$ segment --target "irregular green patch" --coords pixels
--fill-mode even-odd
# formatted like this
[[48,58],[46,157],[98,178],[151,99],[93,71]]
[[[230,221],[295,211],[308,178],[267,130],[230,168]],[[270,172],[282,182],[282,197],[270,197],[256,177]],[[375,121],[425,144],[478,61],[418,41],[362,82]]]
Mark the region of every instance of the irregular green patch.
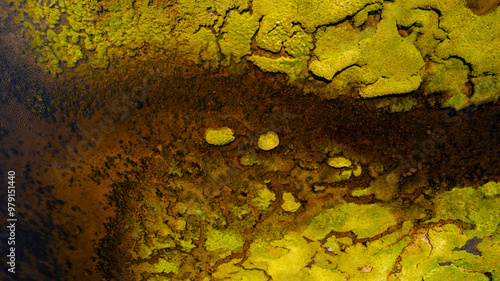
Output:
[[[361,90],[360,95],[363,97],[374,97],[384,95],[408,93],[417,89],[422,81],[419,71],[424,65],[424,61],[421,54],[410,40],[402,39],[397,30],[397,17],[401,15],[399,7],[386,2],[382,15],[382,19],[377,26],[377,30],[374,36],[365,40],[359,41],[361,55],[360,64],[367,66],[361,68],[361,82],[367,86]],[[386,52],[381,52],[381,50],[386,50]]]
[[177,42],[177,51],[185,58],[197,64],[203,65],[204,68],[209,69],[216,69],[219,67],[219,63],[221,59],[221,52],[216,35],[209,28],[202,27],[200,30],[193,34],[180,33],[176,40]]
[[399,186],[399,182],[396,178],[400,175],[397,169],[385,175],[378,176],[370,182],[369,188],[353,190],[352,196],[358,197],[371,195],[375,195],[375,198],[383,201],[387,202],[394,198],[397,194]]
[[[309,70],[316,75],[327,80],[332,80],[334,76],[341,71],[349,67],[357,64],[360,58],[360,53],[359,44],[360,39],[367,35],[361,34],[357,34],[349,23],[348,21],[332,27],[327,27],[324,31],[318,30],[315,35],[316,39],[316,47],[314,50],[314,57],[309,66]],[[373,29],[363,32],[365,33],[373,31]]]
[[277,22],[282,22],[301,23],[307,33],[313,33],[318,26],[341,22],[346,18],[355,14],[368,4],[375,3],[380,3],[383,1],[371,0],[356,1],[346,5],[342,0],[329,0],[325,1],[315,0],[310,1],[290,0],[280,0],[276,1],[270,0],[258,0],[253,2],[252,8],[254,13],[260,15],[264,15],[261,25],[261,30],[265,35],[275,28]]
[[441,280],[446,279],[450,276],[467,280],[489,280],[484,272],[495,273],[493,281],[499,277],[498,272],[498,268],[493,259],[498,255],[491,252],[500,250],[498,243],[487,243],[490,245],[489,252],[485,252],[484,256],[471,253],[459,249],[466,244],[469,239],[467,235],[462,234],[461,230],[455,225],[447,224],[441,227],[436,227],[429,230],[425,233],[420,233],[415,235],[411,243],[407,246],[402,254],[401,265],[402,271],[394,274],[399,278],[413,280]]
[[311,34],[307,33],[299,26],[295,25],[292,30],[294,34],[284,42],[283,45],[287,54],[295,58],[299,58],[308,59],[309,57],[310,50],[314,48],[313,40],[313,36]]
[[471,78],[471,82],[473,86],[473,90],[474,94],[470,97],[469,101],[473,104],[495,103],[499,100],[500,96],[500,75],[486,75],[484,76],[480,76]]
[[141,266],[141,269],[147,269],[144,271],[149,271],[155,273],[169,273],[171,272],[176,273],[178,270],[178,265],[175,264],[167,261],[163,259],[160,259],[158,263],[154,265],[148,264]]
[[357,165],[355,170],[353,170],[353,175],[356,177],[360,176],[362,172],[362,167],[361,165]]
[[[316,265],[322,268],[327,276],[347,278],[357,280],[385,280],[392,270],[397,258],[408,244],[410,239],[406,236],[412,227],[412,223],[408,221],[403,224],[401,230],[385,236],[377,240],[366,243],[362,243],[352,244],[351,239],[330,237],[325,245],[327,251],[319,251],[315,258]],[[313,272],[309,274],[316,274]]]
[[498,231],[500,223],[500,218],[498,194],[500,194],[500,183],[490,182],[476,189],[471,187],[455,188],[438,196],[434,200],[436,207],[436,217],[429,221],[457,220],[474,225],[473,227],[462,229],[452,224],[447,224],[414,234],[411,242],[402,254],[401,265],[402,269],[400,273],[394,274],[400,278],[411,280],[442,280],[452,276],[468,280],[489,280],[485,274],[487,271],[496,281],[500,276],[499,267],[496,262],[500,248]]
[[250,249],[250,257],[243,263],[243,267],[250,269],[255,268],[265,270],[272,278],[272,280],[280,281],[293,280],[302,280],[306,276],[308,271],[306,267],[311,261],[314,254],[320,247],[320,242],[312,242],[308,243],[300,234],[291,232],[282,239],[269,242],[257,241],[253,243]]
[[[410,39],[402,40],[398,32],[396,22],[401,13],[397,4],[385,3],[382,18],[376,28],[366,28],[360,33],[356,32],[353,26],[347,21],[341,24],[327,28],[324,32],[318,31],[316,36],[317,40],[314,52],[315,58],[311,61],[309,68],[314,74],[330,81],[337,75],[347,69],[352,68],[352,76],[348,76],[351,80],[344,83],[361,85],[360,96],[367,98],[385,95],[407,93],[417,89],[422,81],[418,71],[425,65],[422,57]],[[361,21],[361,13],[356,21]]]
[[456,109],[460,109],[466,106],[467,98],[462,92],[463,89],[468,79],[469,68],[460,60],[455,58],[451,58],[440,63],[431,63],[428,70],[429,75],[427,88],[431,92],[441,92],[445,93],[444,99],[448,99],[443,101],[443,106],[448,107],[452,107]]
[[453,219],[472,224],[475,226],[473,230],[464,230],[466,234],[474,233],[475,236],[482,238],[492,234],[497,230],[500,223],[500,200],[496,196],[500,194],[500,183],[490,182],[476,189],[472,187],[455,188],[450,191],[437,196],[435,200],[436,205],[436,217],[430,221]]
[[288,212],[295,212],[299,209],[301,205],[300,202],[295,202],[295,199],[292,193],[288,192],[284,192],[283,195],[283,199],[284,203],[281,206],[282,209]]
[[269,72],[278,72],[285,73],[289,75],[290,81],[298,81],[302,78],[307,77],[307,58],[292,58],[282,57],[275,59],[268,58],[261,56],[253,55],[249,57],[249,60],[260,68],[264,71]]
[[242,261],[241,259],[235,259],[230,262],[220,265],[217,269],[213,276],[214,276],[215,280],[228,280],[228,278],[231,280],[235,280],[262,281],[266,281],[270,279],[266,276],[263,271],[257,270],[248,270],[236,265]]
[[356,14],[353,19],[354,25],[354,27],[358,28],[365,24],[367,20],[369,14],[374,12],[381,11],[383,6],[382,7],[382,3],[377,3],[369,5],[368,5],[363,9]]
[[214,251],[222,249],[228,249],[233,251],[243,246],[244,242],[240,234],[236,230],[232,229],[223,230],[209,229],[206,234],[205,248],[209,251]]
[[158,263],[153,264],[149,263],[143,263],[139,264],[129,267],[129,268],[135,275],[137,279],[135,280],[142,280],[141,274],[146,273],[177,273],[180,265],[179,263],[173,263],[168,261],[164,259],[159,259]]
[[[472,67],[471,76],[478,76],[487,73],[500,73],[500,66],[497,62],[500,58],[500,51],[497,47],[500,43],[500,24],[497,19],[500,13],[499,9],[489,15],[483,16],[479,16],[475,15],[469,11],[462,1],[456,0],[449,0],[447,4],[441,3],[434,3],[444,16],[440,20],[440,27],[447,32],[448,39],[439,44],[436,49],[436,54],[440,57],[444,59],[451,57],[459,57],[464,59]],[[452,8],[453,4],[456,7]]]
[[219,43],[222,54],[225,55],[225,59],[222,61],[222,65],[228,66],[231,63],[239,63],[242,57],[251,54],[251,39],[259,27],[258,16],[254,14],[246,13],[241,14],[236,11],[231,11],[227,16],[227,25],[221,30],[222,38]]
[[281,50],[283,46],[283,42],[287,39],[292,35],[292,22],[285,22],[283,23],[278,23],[273,29],[266,33],[262,32],[258,33],[255,39],[258,47],[271,52],[277,53]]
[[388,228],[397,223],[396,219],[392,214],[390,208],[381,206],[377,204],[372,204],[360,205],[353,203],[344,203],[341,205],[327,210],[314,218],[307,229],[303,234],[308,238],[317,240],[322,239],[331,231],[342,232],[347,232],[351,231],[360,238],[372,237],[383,232]]
[[262,186],[257,192],[257,197],[253,199],[251,203],[255,206],[261,210],[265,210],[268,209],[272,201],[276,200],[275,194],[270,191],[269,190],[265,185],[260,185]]
[[[153,178],[153,183],[138,185],[134,190],[140,194],[128,205],[124,204],[126,195],[112,197],[120,204],[126,227],[109,228],[120,232],[121,242],[127,247],[130,257],[126,268],[132,270],[138,280],[186,280],[187,276],[192,279],[209,280],[319,280],[353,279],[358,280],[441,280],[448,276],[479,281],[490,276],[495,280],[499,278],[500,239],[498,233],[500,222],[499,207],[500,183],[491,182],[479,187],[455,188],[449,191],[439,189],[429,190],[411,203],[392,199],[397,189],[387,192],[387,186],[381,185],[372,190],[378,200],[385,200],[391,203],[363,204],[343,201],[341,197],[353,191],[348,188],[331,188],[324,175],[339,170],[322,163],[321,168],[309,170],[309,165],[281,171],[278,177],[269,177],[269,172],[274,169],[269,158],[261,156],[259,165],[234,168],[227,166],[224,158],[209,158],[185,157],[162,150],[163,160],[153,157],[143,160],[142,172]],[[366,162],[335,145],[319,145],[320,151],[316,158],[310,153],[293,150],[296,162],[316,159],[320,164],[330,157],[342,154],[352,160],[351,168],[342,171],[353,173],[354,167]],[[171,162],[183,168],[189,161],[198,161],[203,169],[198,178],[184,168],[184,177],[168,173]],[[371,164],[370,173],[384,173],[384,167],[380,164]],[[283,206],[272,204],[277,197],[271,190],[283,195]],[[294,183],[293,195],[279,186]],[[261,181],[254,181],[255,175],[266,178]],[[376,177],[388,180],[386,175]],[[319,193],[310,192],[315,187]],[[297,202],[296,198],[303,200],[303,204]],[[321,196],[327,200],[316,200]]]
[[461,280],[486,281],[491,280],[481,272],[471,272],[459,267],[454,266],[453,266],[435,268],[425,276],[423,280],[428,281],[436,280],[434,281],[443,280]]

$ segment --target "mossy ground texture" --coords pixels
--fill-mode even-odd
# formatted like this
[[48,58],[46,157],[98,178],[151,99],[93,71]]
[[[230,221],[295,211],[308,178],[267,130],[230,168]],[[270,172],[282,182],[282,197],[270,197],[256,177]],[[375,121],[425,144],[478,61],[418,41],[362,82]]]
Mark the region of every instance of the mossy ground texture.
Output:
[[[382,166],[356,155],[344,147],[331,143],[318,144],[313,152],[301,146],[284,148],[271,155],[265,151],[240,145],[229,145],[226,149],[199,143],[224,152],[215,158],[212,153],[199,154],[188,151],[181,142],[161,145],[170,150],[154,150],[151,157],[142,158],[137,165],[134,179],[116,183],[109,201],[117,207],[117,217],[109,223],[108,237],[103,240],[99,250],[102,270],[106,272],[112,268],[125,273],[125,278],[137,280],[284,280],[451,280],[450,276],[467,280],[500,280],[499,254],[500,250],[500,183],[492,181],[478,187],[460,186],[447,190],[439,186],[418,188],[419,195],[411,202],[382,196],[374,203],[345,199],[360,190],[347,186],[356,178],[341,176],[347,171],[354,171],[363,166],[383,173]],[[352,165],[333,168],[326,162],[333,157],[348,159]],[[385,194],[387,186],[374,184],[386,175],[375,176],[370,186],[376,194]],[[303,165],[305,159],[318,165]],[[119,252],[113,242],[120,240]],[[226,162],[228,158],[239,159],[232,163]]]
[[[225,67],[233,71],[239,71],[250,63],[267,72],[286,73],[291,84],[302,87],[305,92],[311,92],[330,99],[353,91],[365,98],[411,93],[422,88],[429,103],[459,109],[472,105],[498,101],[500,94],[500,20],[500,9],[481,15],[474,14],[465,0],[388,1],[370,0],[344,2],[340,0],[320,1],[285,0],[227,1],[107,0],[103,1],[91,0],[76,1],[64,0],[47,1],[25,0],[9,0],[12,9],[17,10],[16,23],[23,27],[21,36],[28,38],[40,64],[53,74],[63,73],[63,69],[86,65],[96,68],[107,68],[111,62],[124,59],[150,60],[180,58],[211,70],[216,70]],[[407,110],[408,104],[391,106],[392,111]]]
[[[257,141],[242,141],[241,136],[251,133],[216,126],[219,130],[206,127],[194,150],[182,141],[165,141],[143,158],[127,161],[128,172],[113,184],[109,201],[118,211],[107,225],[107,235],[97,250],[100,269],[109,280],[117,276],[112,272],[123,272],[123,280],[312,280],[500,280],[500,233],[500,184],[491,180],[478,186],[447,186],[426,181],[401,184],[398,177],[388,182],[382,166],[334,143],[321,142],[305,147],[286,139],[280,131],[280,144],[267,151],[258,149]],[[211,71],[225,68],[236,72],[253,65],[266,72],[287,74],[288,82],[307,92],[331,99],[354,92],[363,98],[375,98],[391,112],[409,111],[420,102],[413,94],[418,92],[431,104],[461,109],[473,104],[497,102],[500,95],[500,9],[480,17],[467,8],[465,1],[351,1],[348,6],[341,0],[319,1],[278,0],[234,1],[148,1],[111,0],[57,1],[14,0],[9,2],[17,14],[15,22],[23,27],[20,36],[28,38],[39,64],[53,74],[63,74],[64,70],[86,66],[101,70],[118,60],[155,60],[181,58]],[[30,101],[40,115],[51,115],[42,98],[35,93]]]

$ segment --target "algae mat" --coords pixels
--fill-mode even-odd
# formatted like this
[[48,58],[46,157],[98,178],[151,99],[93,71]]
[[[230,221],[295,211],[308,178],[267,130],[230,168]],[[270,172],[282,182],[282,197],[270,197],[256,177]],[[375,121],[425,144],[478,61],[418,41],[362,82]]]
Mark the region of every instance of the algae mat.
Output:
[[39,64],[54,75],[62,73],[63,69],[83,67],[107,68],[114,61],[126,59],[142,60],[179,57],[209,69],[229,68],[234,73],[251,64],[266,72],[283,73],[288,76],[290,84],[300,87],[307,93],[314,93],[329,99],[354,92],[364,98],[405,94],[418,90],[425,91],[430,103],[460,109],[473,105],[496,102],[500,94],[500,51],[498,47],[500,43],[500,11],[496,0],[483,2],[459,0],[435,1],[384,1],[380,0],[344,1],[339,0],[321,1],[282,0],[232,1],[158,1],[107,0],[63,1],[9,0],[11,8],[16,11],[15,22],[22,27],[19,36],[29,40]]

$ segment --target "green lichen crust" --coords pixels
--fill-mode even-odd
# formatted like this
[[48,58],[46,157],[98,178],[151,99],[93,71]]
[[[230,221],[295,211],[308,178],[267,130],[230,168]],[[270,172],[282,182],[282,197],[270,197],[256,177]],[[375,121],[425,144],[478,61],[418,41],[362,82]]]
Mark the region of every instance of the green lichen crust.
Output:
[[[495,262],[498,258],[500,249],[499,234],[500,213],[498,208],[500,203],[498,199],[500,192],[500,183],[490,182],[476,189],[471,187],[456,188],[439,196],[433,200],[437,207],[436,217],[429,221],[457,220],[461,222],[468,223],[474,227],[462,229],[456,225],[450,224],[432,228],[425,233],[419,233],[403,253],[401,263],[403,270],[395,275],[403,279],[443,280],[449,278],[463,278],[467,280],[492,280],[483,274],[488,271],[495,281],[500,277],[500,268]],[[466,247],[471,241],[473,246]]]
[[253,199],[251,204],[261,210],[265,210],[268,209],[272,202],[276,200],[276,198],[275,194],[270,191],[269,190],[266,186],[262,184],[260,189],[259,187],[257,193],[257,197]]
[[[14,21],[22,28],[19,35],[28,38],[40,65],[54,74],[86,63],[96,68],[106,68],[113,61],[129,58],[141,60],[164,58],[181,58],[209,69],[224,67],[237,71],[243,69],[245,60],[268,72],[288,74],[290,83],[327,98],[332,98],[355,91],[364,98],[412,93],[420,87],[428,94],[432,94],[431,103],[458,109],[474,104],[497,102],[500,95],[500,48],[500,8],[484,15],[476,15],[468,8],[465,0],[386,1],[376,0],[350,1],[333,0],[327,1],[276,0],[238,1],[201,1],[183,0],[179,2],[116,0],[53,1],[9,0],[18,14]],[[406,110],[408,105],[396,106],[393,111]]]
[[226,60],[222,61],[224,65],[228,65],[232,62],[239,63],[242,57],[251,54],[250,44],[251,46],[251,39],[259,27],[258,20],[258,16],[254,14],[246,13],[241,14],[236,11],[231,11],[228,15],[227,24],[221,31],[223,38],[220,43],[221,52],[226,56]]
[[[352,67],[358,81],[354,81],[365,85],[360,91],[361,97],[371,97],[410,92],[418,88],[422,80],[418,73],[424,64],[421,55],[413,44],[408,40],[402,40],[398,32],[396,23],[397,7],[392,5],[386,5],[383,17],[377,26],[376,30],[369,28],[358,34],[353,26],[348,21],[330,28],[323,32],[318,31],[318,40],[315,55],[320,58],[311,61],[310,70],[317,75],[330,81],[342,71]],[[379,51],[384,49],[388,52]]]
[[324,238],[330,231],[345,232],[351,231],[360,238],[372,237],[383,232],[389,227],[397,222],[395,218],[391,213],[390,208],[380,206],[375,204],[367,205],[360,205],[353,203],[345,203],[336,208],[327,210],[313,219],[304,234],[306,237],[319,240]]
[[212,229],[207,232],[205,243],[205,248],[209,251],[215,251],[221,249],[227,249],[233,251],[243,246],[244,242],[240,234],[235,230],[231,230],[231,229],[223,231],[219,231],[215,229]]
[[226,145],[234,141],[235,139],[234,133],[233,130],[227,127],[221,127],[219,128],[208,128],[205,133],[205,139],[208,143],[213,145],[220,146]]
[[438,217],[430,221],[436,221],[439,219],[457,219],[463,222],[475,225],[474,231],[468,230],[463,233],[468,234],[473,234],[479,238],[483,238],[496,231],[500,222],[500,217],[498,211],[500,205],[500,201],[497,196],[500,192],[500,183],[490,182],[476,189],[468,187],[464,188],[455,188],[449,192],[441,195],[436,199],[437,204],[436,213]]

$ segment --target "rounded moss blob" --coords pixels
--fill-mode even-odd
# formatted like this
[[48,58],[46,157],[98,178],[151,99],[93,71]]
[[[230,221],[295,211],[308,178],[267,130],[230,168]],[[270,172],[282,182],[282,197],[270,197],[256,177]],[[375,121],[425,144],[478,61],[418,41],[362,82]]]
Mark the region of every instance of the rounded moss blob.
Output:
[[262,134],[259,138],[258,143],[258,147],[261,149],[266,151],[271,150],[275,148],[279,145],[279,136],[275,133],[271,131],[268,132],[264,134]]
[[332,157],[327,160],[327,164],[332,167],[335,168],[345,168],[350,167],[352,163],[351,162],[349,159],[342,157]]
[[301,205],[301,203],[297,202],[295,202],[295,199],[291,192],[284,192],[283,195],[283,204],[281,205],[282,209],[288,212],[296,212],[299,208]]
[[205,139],[208,143],[213,145],[220,146],[226,145],[234,141],[235,139],[233,130],[227,127],[223,127],[219,128],[208,128],[205,133]]

